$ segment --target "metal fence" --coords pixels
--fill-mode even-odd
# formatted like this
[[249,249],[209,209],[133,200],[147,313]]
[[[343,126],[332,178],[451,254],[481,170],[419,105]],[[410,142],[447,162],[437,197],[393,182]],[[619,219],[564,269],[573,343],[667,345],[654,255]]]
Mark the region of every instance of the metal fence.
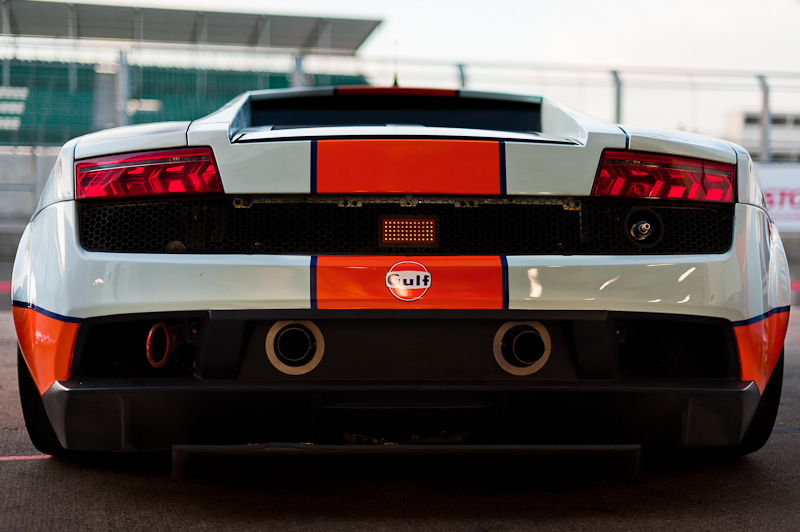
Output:
[[419,86],[455,88],[545,95],[585,114],[610,122],[684,130],[727,139],[744,145],[761,160],[800,160],[800,74],[745,72],[700,72],[648,69],[609,69],[558,67],[549,65],[457,64],[416,61],[398,62],[333,56],[308,55],[301,61],[284,52],[205,50],[110,50],[104,48],[94,51],[86,44],[72,51],[78,62],[67,62],[62,49],[56,53],[44,46],[28,50],[0,48],[3,85],[0,89],[0,144],[23,145],[54,145],[84,133],[115,125],[165,120],[186,120],[205,115],[244,90],[287,87],[291,85],[331,85],[358,84]]

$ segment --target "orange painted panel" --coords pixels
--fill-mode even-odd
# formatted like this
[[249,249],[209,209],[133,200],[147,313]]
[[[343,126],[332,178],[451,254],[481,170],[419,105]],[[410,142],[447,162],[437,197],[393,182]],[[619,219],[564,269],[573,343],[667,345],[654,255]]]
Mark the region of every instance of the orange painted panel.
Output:
[[13,315],[16,331],[22,353],[38,390],[42,395],[56,380],[65,380],[69,378],[70,374],[74,347],[80,323],[65,322],[42,314],[33,309],[13,306]]
[[317,141],[316,192],[321,193],[388,193],[497,195],[501,193],[501,177],[500,144],[496,141],[409,139],[336,139]]
[[318,257],[316,270],[317,304],[318,309],[503,309],[504,283],[504,274],[500,257],[370,257]]
[[755,323],[734,327],[734,331],[739,353],[741,372],[741,379],[754,381],[762,394],[780,355],[784,342],[789,320],[789,311],[777,313]]

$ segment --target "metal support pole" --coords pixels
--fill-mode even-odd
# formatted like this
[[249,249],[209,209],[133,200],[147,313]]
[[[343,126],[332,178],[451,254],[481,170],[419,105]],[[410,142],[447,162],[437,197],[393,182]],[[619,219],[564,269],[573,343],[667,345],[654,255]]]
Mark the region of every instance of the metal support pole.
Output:
[[[133,14],[135,52],[138,54],[144,40],[144,21],[142,8],[136,7]],[[134,78],[130,83],[130,94],[132,98],[143,98],[143,69],[140,64],[132,71]]]
[[[320,20],[318,28],[318,45],[319,53],[324,53],[329,55],[332,45],[332,20],[324,18]],[[319,79],[316,84],[319,86],[326,86],[331,85],[332,81],[330,74],[319,74]]]
[[144,39],[143,14],[142,8],[135,6],[133,15],[134,31],[134,40],[140,46]]
[[117,85],[116,89],[117,95],[116,101],[117,115],[117,126],[129,125],[129,116],[127,110],[127,105],[130,98],[130,87],[129,68],[126,51],[120,51],[119,62],[119,69],[117,75]]
[[771,159],[771,132],[772,118],[769,97],[770,87],[765,75],[759,75],[758,78],[762,92],[762,107],[760,121],[761,138],[760,139],[760,160],[768,163]]
[[[2,0],[2,31],[3,35],[10,39],[11,38],[10,19],[10,7],[7,0]],[[10,86],[10,70],[11,62],[8,58],[3,61],[3,68],[2,85],[6,87]]]
[[622,121],[622,81],[618,71],[615,70],[611,72],[614,79],[615,85],[615,123],[620,124]]
[[[199,13],[197,18],[196,35],[196,42],[200,51],[207,43],[207,15],[204,13]],[[198,100],[205,98],[207,91],[207,71],[203,68],[198,68],[197,72],[196,89],[196,96]]]
[[292,77],[291,87],[303,87],[305,75],[303,69],[303,56],[300,52],[295,55],[295,68]]
[[[256,47],[262,47],[269,48],[270,44],[270,37],[271,21],[269,16],[261,15],[258,20],[257,36]],[[269,74],[261,71],[258,76],[258,89],[266,89],[270,88],[270,81]]]
[[463,64],[459,64],[457,65],[459,73],[460,87],[462,88],[466,88],[467,84],[467,79],[465,71],[465,65]]
[[[77,48],[78,29],[77,12],[77,7],[73,4],[68,4],[68,36],[72,42],[73,48]],[[68,72],[68,86],[70,94],[75,94],[77,90],[77,65],[74,61],[69,63]]]
[[11,34],[10,27],[10,7],[7,0],[2,0],[2,32],[4,36],[9,36],[9,38]]

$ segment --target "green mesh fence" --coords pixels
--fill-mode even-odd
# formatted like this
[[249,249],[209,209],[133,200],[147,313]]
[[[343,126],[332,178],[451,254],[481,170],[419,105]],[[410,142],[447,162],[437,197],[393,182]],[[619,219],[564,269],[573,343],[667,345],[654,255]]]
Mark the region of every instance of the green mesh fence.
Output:
[[[70,92],[70,70],[69,65],[28,62],[12,62],[10,66],[10,87],[28,89],[26,97],[22,91],[0,91],[0,112],[3,118],[0,122],[0,142],[7,144],[38,145],[59,144],[75,136],[91,131],[94,78],[94,68],[90,65],[75,65],[73,70],[75,82],[74,90]],[[20,113],[8,113],[16,106],[24,105],[24,110]]]
[[131,68],[132,99],[158,100],[162,107],[157,111],[140,111],[131,116],[131,123],[143,123],[155,121],[178,120],[187,120],[202,117],[214,111],[239,94],[247,90],[263,88],[285,88],[290,86],[286,73],[267,73],[228,71],[206,71],[150,68]]
[[[25,145],[59,145],[74,137],[100,129],[115,118],[115,75],[96,73],[94,65],[15,61],[4,64],[0,63],[0,68],[10,68],[10,91],[0,87],[0,144]],[[129,119],[131,124],[176,120],[192,120],[206,115],[214,111],[237,95],[248,90],[271,88],[285,88],[290,86],[290,72],[252,72],[144,67],[132,66],[129,71],[130,95],[132,99],[156,102],[156,110],[131,109]],[[362,76],[316,74],[309,77],[313,85],[366,85],[368,81]]]

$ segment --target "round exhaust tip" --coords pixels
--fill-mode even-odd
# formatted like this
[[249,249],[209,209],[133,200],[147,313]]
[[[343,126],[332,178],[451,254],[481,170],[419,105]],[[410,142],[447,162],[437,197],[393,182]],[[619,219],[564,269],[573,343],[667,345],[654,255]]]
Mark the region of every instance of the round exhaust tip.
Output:
[[147,336],[145,350],[148,363],[154,368],[159,369],[165,366],[174,350],[181,342],[181,340],[178,328],[171,326],[165,322],[158,322],[151,327]]
[[546,328],[540,322],[506,322],[497,331],[494,341],[494,355],[497,362],[505,371],[513,375],[522,376],[533,374],[543,368],[549,358],[552,344],[550,336]]
[[503,345],[503,350],[504,358],[512,363],[521,367],[527,367],[533,365],[541,359],[545,351],[545,345],[539,332],[528,326],[522,324],[511,329],[505,336],[506,339],[510,340]]
[[278,321],[270,329],[267,335],[265,346],[268,358],[274,367],[286,375],[301,375],[312,371],[320,362],[324,353],[324,341],[321,331],[312,321]]
[[276,355],[287,365],[298,367],[306,363],[316,350],[316,342],[311,332],[305,327],[301,325],[289,325],[278,331],[274,343]]

